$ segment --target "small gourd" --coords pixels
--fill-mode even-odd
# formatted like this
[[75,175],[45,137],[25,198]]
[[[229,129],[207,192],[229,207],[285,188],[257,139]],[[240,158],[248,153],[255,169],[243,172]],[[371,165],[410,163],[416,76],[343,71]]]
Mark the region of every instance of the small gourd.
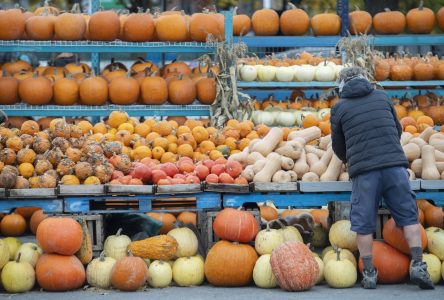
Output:
[[84,219],[80,219],[79,222],[80,223],[82,227],[82,231],[83,235],[81,248],[79,250],[76,254],[76,255],[82,263],[82,264],[86,265],[91,261],[93,257],[92,246],[92,242],[86,222]]
[[172,268],[170,264],[161,260],[156,260],[150,264],[149,269],[148,282],[151,287],[158,288],[164,288],[170,285],[173,277]]
[[111,273],[116,261],[114,258],[105,256],[105,250],[100,255],[100,257],[94,259],[88,264],[86,272],[86,278],[89,285],[98,288],[107,289],[111,287]]
[[191,257],[182,257],[177,259],[174,263],[172,268],[173,274],[173,279],[176,284],[180,286],[197,286],[202,284],[205,278],[204,269],[204,259],[200,256],[193,256]]
[[117,260],[127,256],[127,248],[130,243],[131,243],[131,239],[127,236],[125,235],[121,235],[121,233],[122,229],[120,228],[115,235],[108,236],[104,244],[104,250],[105,254],[107,257],[111,257]]
[[330,287],[337,288],[347,288],[352,287],[355,285],[357,278],[357,271],[356,267],[348,260],[340,258],[340,248],[336,253],[337,255],[336,260],[332,260],[328,262],[325,266],[324,273],[325,279]]
[[274,249],[284,243],[284,237],[280,231],[276,229],[270,229],[269,223],[267,223],[267,225],[266,229],[262,230],[256,235],[255,242],[255,248],[257,252],[261,255],[266,254],[271,254],[273,250]]
[[178,246],[175,255],[177,257],[184,257],[193,256],[197,254],[198,248],[198,242],[197,238],[195,234],[192,230],[187,227],[180,228],[176,228],[169,231],[167,235],[173,238],[177,241]]
[[275,277],[272,271],[270,260],[271,254],[264,254],[259,257],[255,264],[253,271],[253,278],[254,282],[258,287],[263,288],[274,288],[278,285]]
[[1,280],[3,287],[7,292],[12,293],[20,293],[30,291],[34,287],[35,281],[35,272],[33,266],[29,263],[20,261],[21,255],[18,255],[17,260],[8,262],[3,268],[1,275]]

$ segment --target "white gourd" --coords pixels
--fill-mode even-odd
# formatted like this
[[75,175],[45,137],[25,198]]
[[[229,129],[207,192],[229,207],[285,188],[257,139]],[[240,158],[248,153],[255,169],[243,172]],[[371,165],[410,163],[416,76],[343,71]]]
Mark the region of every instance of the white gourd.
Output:
[[250,82],[256,80],[257,76],[257,70],[254,66],[248,65],[244,65],[240,67],[239,71],[241,80],[244,81]]
[[257,161],[266,158],[263,155],[258,152],[252,152],[248,155],[247,159],[247,163],[248,165],[252,165]]
[[318,156],[318,158],[321,158],[324,154],[325,151],[314,146],[310,145],[306,145],[305,148],[306,152],[308,153],[312,153]]
[[405,155],[408,161],[410,162],[421,157],[421,149],[417,144],[413,143],[408,143],[402,147]]
[[296,182],[298,178],[298,175],[292,170],[286,172],[290,175],[291,181],[292,182]]
[[328,82],[333,81],[336,79],[336,72],[334,68],[328,65],[324,65],[326,64],[319,66],[319,65],[316,67],[315,78],[316,81],[324,82]]
[[331,146],[331,135],[326,135],[328,136],[321,137],[319,143],[319,148],[323,150],[327,150],[329,146],[330,144]]
[[422,139],[418,137],[414,137],[416,138],[412,138],[409,142],[409,143],[413,143],[418,145],[420,148],[421,150],[424,145],[427,145],[427,143]]
[[241,176],[247,179],[249,182],[253,180],[255,174],[252,165],[247,165],[243,171],[242,170]]
[[403,132],[400,139],[400,142],[402,146],[406,145],[413,137],[413,135],[411,133],[407,132]]
[[265,166],[267,161],[266,161],[265,157],[264,159],[259,160],[254,163],[253,168],[253,172],[256,174],[262,170]]
[[276,118],[274,119],[277,121],[278,125],[286,127],[292,127],[295,125],[296,121],[296,116],[291,112],[287,111],[283,111],[278,113]]
[[422,133],[420,133],[419,137],[423,139],[424,141],[428,143],[430,138],[435,132],[435,130],[431,127],[426,128]]
[[341,173],[339,177],[339,181],[341,181],[345,182],[350,181],[350,178],[348,172],[344,172],[342,173]]
[[268,82],[276,80],[275,79],[276,74],[276,70],[277,68],[273,66],[266,65],[264,66],[260,66],[258,69],[257,79],[260,81],[264,82]]

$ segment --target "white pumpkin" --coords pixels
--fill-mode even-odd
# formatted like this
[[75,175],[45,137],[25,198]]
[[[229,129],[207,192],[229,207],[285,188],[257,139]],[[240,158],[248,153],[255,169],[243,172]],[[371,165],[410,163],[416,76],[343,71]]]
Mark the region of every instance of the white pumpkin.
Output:
[[298,229],[297,229],[293,226],[286,226],[282,224],[281,227],[283,228],[279,229],[279,231],[282,235],[284,240],[284,242],[297,241],[303,242],[303,239]]
[[318,109],[317,116],[319,120],[323,120],[323,118],[327,115],[331,113],[331,109],[329,108],[323,108],[319,110]]
[[347,288],[352,287],[355,285],[357,278],[357,269],[350,261],[345,259],[341,260],[338,255],[337,259],[331,260],[325,265],[324,270],[324,276],[326,281],[330,287],[337,288]]
[[338,248],[343,248],[347,249],[351,251],[357,251],[357,244],[356,240],[357,234],[351,230],[351,222],[348,220],[341,220],[336,222],[331,226],[329,234],[329,240],[331,245],[336,244]]
[[443,281],[444,279],[444,260],[441,267],[441,273]]
[[294,69],[290,67],[277,67],[276,72],[276,80],[280,82],[289,82],[293,80],[294,76]]
[[198,241],[196,236],[194,232],[190,229],[186,227],[181,228],[176,228],[169,231],[167,235],[177,240],[178,246],[176,253],[176,257],[187,257],[196,255],[198,250]]
[[7,245],[9,249],[9,260],[14,260],[17,252],[20,246],[21,246],[21,242],[16,238],[12,237],[7,237],[3,239],[4,241]]
[[276,118],[278,125],[286,127],[292,127],[295,125],[296,121],[296,115],[293,113],[288,111],[284,111],[278,113]]
[[200,256],[194,256],[192,257],[183,257],[179,258],[174,262],[172,270],[173,272],[173,279],[176,284],[180,286],[197,286],[202,284],[205,278],[204,273],[204,259]]
[[256,80],[257,76],[257,70],[254,66],[250,65],[244,65],[240,67],[239,70],[240,77],[242,81],[250,82]]
[[284,243],[284,238],[280,231],[275,229],[270,229],[268,224],[267,223],[267,228],[263,230],[259,231],[260,232],[256,235],[255,242],[255,248],[258,254],[262,255],[265,254],[271,254],[273,250],[279,246]]
[[264,111],[255,111],[255,112],[253,115],[253,121],[256,125],[263,124],[268,126],[272,126],[274,123],[274,117],[272,112]]
[[436,284],[440,281],[441,277],[441,262],[439,258],[436,255],[432,254],[425,254],[427,253],[423,254],[423,261],[427,263],[427,270],[433,283]]
[[277,67],[268,65],[263,65],[263,66],[258,67],[258,71],[257,78],[259,81],[266,82],[274,81],[275,80],[276,72]]
[[437,256],[440,260],[444,261],[444,230],[439,228],[434,229],[436,230],[430,230],[426,231],[428,242],[428,248],[429,252]]
[[107,289],[111,287],[111,276],[112,270],[117,261],[111,257],[105,257],[105,252],[102,252],[99,258],[93,259],[88,265],[86,271],[86,279],[89,285],[98,288]]
[[2,239],[0,239],[0,270],[2,269],[4,265],[8,262],[10,257],[9,252],[9,248],[5,241]]
[[332,67],[328,65],[322,65],[316,67],[315,77],[316,81],[325,82],[330,82],[335,80],[336,78],[336,70]]
[[151,287],[158,288],[163,288],[168,286],[171,284],[173,276],[172,269],[171,265],[167,262],[166,262],[158,260],[154,261],[150,264],[149,269],[148,282]]
[[328,66],[334,68],[337,66],[334,62],[325,60],[326,61],[323,61],[317,64],[319,65],[316,66]]
[[[350,251],[346,249],[341,249],[340,252],[340,256],[341,260],[345,260],[344,259],[348,260],[353,263],[354,266],[357,266],[357,262],[355,257],[353,253]],[[333,250],[331,250],[324,254],[323,261],[325,265],[329,262],[329,261],[334,260],[337,258],[337,253]]]
[[19,254],[17,260],[11,261],[6,264],[3,268],[1,275],[1,279],[3,287],[7,292],[12,293],[20,293],[30,291],[34,287],[35,281],[35,272],[33,267],[30,263],[26,262],[22,262]]
[[327,253],[331,250],[333,250],[333,247],[332,246],[329,246],[325,247],[322,251],[320,256],[322,260],[323,259]]
[[318,264],[319,268],[319,272],[318,279],[317,278],[316,284],[318,284],[324,281],[324,271],[325,265],[321,258],[318,256],[314,256],[315,259]]
[[277,281],[272,271],[270,260],[271,254],[264,254],[259,257],[255,264],[253,271],[253,279],[256,285],[261,288],[275,288],[277,285]]
[[301,65],[296,69],[294,77],[295,81],[304,82],[310,82],[314,80],[316,71],[316,67],[315,67],[311,65]]
[[105,254],[107,257],[111,257],[117,260],[127,256],[127,248],[130,243],[131,243],[131,239],[127,236],[121,234],[122,229],[119,229],[116,235],[112,235],[107,237],[104,244],[104,248]]
[[20,261],[22,262],[26,262],[30,263],[34,268],[36,264],[38,259],[43,253],[42,249],[36,244],[34,243],[23,243],[19,248],[16,254],[15,260],[16,259],[17,259],[20,254]]
[[339,76],[339,74],[344,68],[344,66],[342,65],[335,65],[334,70],[335,68],[336,74],[336,78],[340,77]]

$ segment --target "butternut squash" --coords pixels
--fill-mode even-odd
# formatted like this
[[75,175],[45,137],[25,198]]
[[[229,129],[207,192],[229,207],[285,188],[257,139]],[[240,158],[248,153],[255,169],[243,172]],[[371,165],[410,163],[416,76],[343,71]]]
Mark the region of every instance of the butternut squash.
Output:
[[286,171],[280,170],[274,174],[272,178],[272,182],[281,183],[286,183],[291,182],[291,178],[290,173],[289,175]]
[[258,152],[264,156],[266,156],[270,154],[282,140],[283,138],[283,133],[282,129],[275,127],[273,127],[267,134],[263,139],[253,145],[252,149],[251,147],[252,152]]
[[407,169],[407,170],[409,174],[409,180],[416,180],[416,176],[414,172],[410,169]]
[[290,133],[288,137],[288,140],[293,140],[297,138],[302,138],[304,139],[306,143],[308,143],[314,140],[321,138],[321,129],[315,126],[306,129],[295,131]]
[[291,182],[296,182],[298,180],[298,176],[297,176],[296,172],[295,172],[292,170],[286,172],[290,175],[291,179]]
[[256,161],[254,165],[253,166],[253,170],[255,174],[256,174],[262,170],[266,164],[266,160],[265,158],[257,161]]
[[281,157],[279,154],[275,153],[270,153],[266,158],[266,163],[264,167],[260,172],[256,173],[253,179],[253,182],[271,182],[271,180],[274,174],[281,169]]
[[227,160],[236,161],[240,163],[245,167],[248,163],[247,162],[249,154],[249,151],[247,146],[242,152],[231,155],[230,156]]
[[424,145],[427,145],[427,143],[422,139],[418,137],[414,137],[416,138],[412,138],[409,142],[409,143],[413,143],[418,145],[420,148],[421,150]]
[[440,138],[433,138],[435,139],[430,138],[429,143],[429,145],[433,146],[436,150],[441,152],[444,151],[444,139]]
[[431,127],[429,127],[425,129],[419,136],[421,138],[426,142],[428,143],[430,138],[435,132],[435,130]]
[[441,180],[444,180],[444,170],[441,174]]
[[331,135],[326,135],[328,136],[321,137],[319,143],[319,148],[323,150],[327,150],[330,145],[331,145],[331,141],[332,141]]
[[283,146],[276,149],[275,152],[283,156],[290,158],[294,160],[299,158],[303,149],[303,145],[297,141],[293,141],[289,142],[286,142]]
[[427,145],[422,148],[421,158],[422,156],[422,171],[421,178],[424,180],[438,180],[442,177],[438,170],[436,165],[435,156],[435,150],[433,146]]
[[444,152],[443,152],[436,150],[435,151],[435,158],[437,162],[444,162]]
[[320,176],[320,181],[336,181],[338,180],[343,162],[334,154],[328,166],[326,171]]
[[435,132],[437,133],[433,133],[430,137],[429,139],[429,143],[433,142],[432,141],[437,139],[444,140],[444,133],[440,132]]
[[252,151],[253,152],[252,150],[255,144],[261,141],[261,139],[257,138],[258,139],[254,139],[250,141],[248,148],[251,154]]
[[297,160],[296,161],[293,170],[297,175],[299,180],[300,179],[301,179],[304,174],[308,172],[310,168],[306,160],[306,154],[305,150],[302,150],[301,155],[301,157]]
[[245,167],[245,168],[241,174],[241,176],[242,176],[248,180],[249,182],[253,180],[255,174],[253,170],[253,165],[249,165]]
[[308,172],[303,175],[301,180],[305,182],[319,182],[320,180],[319,176],[315,173],[311,172]]
[[350,181],[349,175],[348,172],[344,172],[342,173],[341,173],[339,177],[339,181]]
[[[417,159],[413,161],[410,166],[411,171],[414,173],[417,178],[421,177],[422,171],[422,159]],[[436,161],[436,166],[440,174],[441,173],[444,171],[444,162]],[[436,154],[436,151],[435,152]]]
[[281,156],[281,168],[286,171],[291,170],[293,169],[294,165],[294,160],[285,156]]
[[411,162],[421,157],[421,149],[417,144],[413,143],[408,143],[402,147],[405,155],[408,161]]
[[263,155],[258,152],[253,152],[249,154],[247,158],[247,163],[248,165],[252,165],[257,161],[266,158]]
[[413,137],[413,135],[411,133],[407,132],[403,132],[400,139],[400,142],[402,146],[406,145]]
[[312,153],[308,153],[306,154],[307,158],[307,162],[310,167],[310,168],[315,164],[318,162],[319,162],[319,158],[316,154]]
[[310,167],[310,171],[315,173],[319,176],[320,176],[326,171],[329,164],[331,160],[333,155],[333,151],[331,147],[327,149],[321,158],[317,163]]
[[317,158],[321,158],[323,155],[325,151],[314,146],[310,145],[306,145],[305,148],[305,149],[308,155],[308,153],[311,153],[315,154],[319,157]]
[[93,256],[92,246],[92,242],[86,222],[84,219],[79,219],[79,222],[81,226],[82,230],[82,236],[83,234],[81,247],[76,254],[76,255],[82,263],[83,265],[87,265],[92,260]]

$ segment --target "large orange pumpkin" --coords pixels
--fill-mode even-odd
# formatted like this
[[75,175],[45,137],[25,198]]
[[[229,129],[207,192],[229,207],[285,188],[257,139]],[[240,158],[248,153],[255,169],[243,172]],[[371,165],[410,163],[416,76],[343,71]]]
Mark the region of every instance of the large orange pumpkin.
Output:
[[32,67],[28,62],[21,60],[16,60],[4,63],[2,67],[2,71],[6,71],[7,74],[14,75],[18,73],[24,72],[24,73],[28,74],[28,71],[32,71]]
[[23,234],[25,232],[26,228],[26,222],[24,218],[19,214],[14,213],[9,215],[4,216],[0,223],[0,230],[3,236],[19,236]]
[[216,86],[216,82],[215,78],[211,77],[207,77],[199,80],[196,85],[197,97],[198,100],[203,104],[211,105],[215,101],[217,92]]
[[33,16],[26,20],[26,34],[28,39],[35,40],[52,40],[54,36],[55,21],[56,17],[51,15],[37,15]]
[[54,25],[55,33],[57,39],[62,40],[72,41],[83,40],[87,27],[86,21],[84,17],[79,13],[71,12],[73,13],[64,13],[56,17]]
[[403,13],[399,11],[390,11],[389,9],[385,9],[385,11],[376,14],[373,18],[373,26],[376,32],[380,34],[399,34],[403,32],[405,28],[406,24],[406,19]]
[[182,42],[187,40],[189,35],[188,28],[188,22],[185,16],[178,14],[165,14],[167,15],[162,15],[155,20],[156,34],[158,39],[161,41]]
[[36,236],[37,241],[45,253],[55,253],[63,255],[73,255],[81,248],[83,234],[80,224],[71,218],[61,217],[51,217],[43,220],[39,225],[37,229]]
[[127,105],[134,104],[138,100],[140,91],[139,85],[137,80],[131,77],[123,76],[125,77],[119,77],[112,80],[109,86],[109,96],[110,100],[113,104],[122,105]]
[[45,219],[49,217],[49,216],[44,213],[43,210],[39,209],[33,213],[29,222],[29,227],[32,233],[35,234],[36,234],[39,224]]
[[256,251],[251,245],[232,243],[223,240],[216,243],[210,250],[207,255],[205,262],[205,275],[207,279],[212,285],[219,286],[244,286],[249,284],[252,280],[253,270],[255,264],[258,257]]
[[309,248],[301,242],[297,241],[288,242],[281,245],[273,250],[270,260],[272,270],[280,287],[285,290],[290,291],[300,291],[307,290],[314,286],[318,278],[320,270],[318,264]]
[[103,78],[99,76],[93,76],[83,80],[80,84],[79,88],[80,98],[80,103],[87,105],[102,105],[106,103],[108,99],[108,85],[107,81]]
[[355,11],[349,13],[349,30],[351,34],[364,34],[368,33],[371,29],[372,25],[372,18],[371,14],[365,11],[362,11],[357,7]]
[[252,16],[252,25],[255,35],[260,36],[273,36],[277,34],[279,30],[279,16],[275,10],[269,9],[262,9],[254,12]]
[[412,9],[407,13],[406,17],[407,27],[410,32],[416,34],[428,34],[432,32],[434,28],[435,24],[435,16],[434,12],[430,9],[423,6],[423,1],[420,1],[419,7]]
[[0,40],[17,40],[21,39],[25,31],[25,17],[20,9],[11,9],[7,10],[0,10]]
[[38,283],[44,290],[51,291],[67,291],[80,288],[85,281],[85,271],[84,267],[80,261],[76,256],[68,256],[53,254],[43,254],[38,260],[36,266],[36,278]]
[[112,41],[116,40],[120,32],[120,20],[118,15],[112,10],[106,11],[100,11],[93,14],[90,18],[88,24],[88,36],[90,40],[103,41]]
[[208,35],[210,35],[216,39],[221,40],[222,32],[219,31],[218,21],[213,13],[204,12],[202,13],[196,13],[192,15],[190,20],[189,25],[190,36],[192,40],[199,42],[206,42]]
[[56,81],[53,88],[54,94],[54,100],[55,104],[60,105],[72,105],[76,104],[79,100],[79,86],[76,80],[71,77],[66,77],[68,78],[63,78]]
[[0,77],[0,104],[3,105],[8,105],[13,104],[19,101],[18,92],[19,81],[15,78],[11,76],[7,76],[7,75],[5,70],[4,73],[2,77]]
[[155,27],[153,18],[151,14],[147,13],[135,13],[129,15],[126,19],[123,25],[123,38],[125,41],[136,42],[143,42],[152,41],[154,37]]
[[441,31],[444,31],[444,7],[441,7],[437,13],[436,14],[437,22],[439,27]]
[[[396,224],[393,218],[391,218],[384,224],[383,229],[383,235],[384,241],[396,249],[406,254],[410,254],[410,248],[404,236],[402,228],[396,226]],[[420,227],[422,247],[424,250],[427,246],[427,236],[423,226],[419,224]]]
[[130,257],[125,257],[119,260],[114,266],[111,273],[111,282],[113,286],[118,289],[124,291],[135,291],[144,285],[147,279],[148,271],[147,265],[142,258],[129,256]]
[[424,212],[425,221],[427,226],[432,227],[444,228],[444,213],[442,208],[431,205],[425,209]]
[[233,35],[236,36],[241,36],[245,35],[250,31],[251,27],[251,20],[249,16],[244,14],[237,14],[237,7],[236,7],[233,12]]
[[255,237],[258,231],[258,225],[256,220],[250,212],[237,209],[230,208],[226,208],[220,212],[219,212],[213,223],[213,228],[216,235],[222,239],[239,242],[244,242],[244,243],[252,241]]
[[51,81],[45,77],[34,74],[32,77],[20,81],[18,90],[21,100],[31,105],[41,105],[48,104],[52,100],[53,94],[53,89]]
[[141,100],[144,104],[151,105],[160,105],[165,103],[168,99],[168,87],[166,81],[162,77],[151,75],[153,76],[143,78],[140,84],[141,96]]
[[309,15],[303,10],[297,8],[289,2],[290,9],[284,11],[280,17],[280,29],[284,35],[291,36],[295,36],[304,35],[308,31],[310,24]]
[[180,75],[177,79],[173,79],[168,86],[168,91],[169,99],[172,104],[183,105],[191,104],[195,100],[197,95],[196,91],[196,87],[194,82],[191,78]]
[[175,216],[170,213],[163,213],[149,212],[145,214],[152,218],[161,222],[162,222],[162,226],[160,230],[160,234],[166,234],[171,230],[174,228],[174,224],[173,224],[176,220]]
[[[375,267],[378,271],[378,283],[388,284],[403,283],[407,277],[409,273],[409,268],[410,260],[408,256],[389,245],[383,242],[379,241],[373,241],[372,255],[373,263]],[[363,267],[362,257],[359,260],[359,269],[362,273]]]
[[318,14],[314,16],[311,20],[311,25],[313,32],[314,36],[324,36],[339,35],[341,27],[341,18],[337,15],[333,13],[321,13],[323,14]]

